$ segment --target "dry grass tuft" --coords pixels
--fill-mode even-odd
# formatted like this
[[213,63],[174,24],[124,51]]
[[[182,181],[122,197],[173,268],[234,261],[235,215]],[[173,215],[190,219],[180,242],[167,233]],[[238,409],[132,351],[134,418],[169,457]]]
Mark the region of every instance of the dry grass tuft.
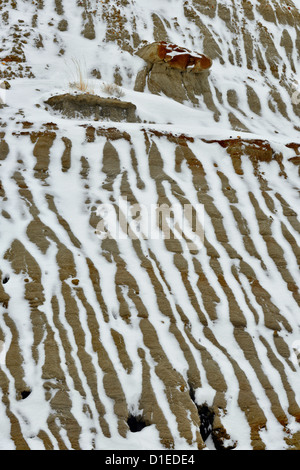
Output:
[[120,98],[124,96],[125,94],[121,88],[117,85],[113,83],[105,83],[107,84],[103,84],[101,88],[104,93],[110,96],[117,97],[115,98]]
[[78,59],[74,58],[72,60],[74,70],[70,72],[72,72],[72,78],[69,82],[69,86],[71,89],[75,89],[82,92],[94,94],[94,90],[91,85],[89,80],[87,78],[86,79],[87,75],[86,69]]

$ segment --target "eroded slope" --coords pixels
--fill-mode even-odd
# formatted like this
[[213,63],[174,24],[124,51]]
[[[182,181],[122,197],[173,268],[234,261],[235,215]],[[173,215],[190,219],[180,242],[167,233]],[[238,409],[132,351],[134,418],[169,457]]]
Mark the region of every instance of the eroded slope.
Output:
[[[201,411],[207,406],[214,415],[210,430],[217,448],[299,448],[299,365],[293,359],[293,343],[299,336],[299,293],[297,285],[299,254],[299,224],[295,210],[297,197],[297,147],[281,145],[276,148],[264,141],[210,140],[141,129],[129,133],[113,128],[78,127],[75,136],[48,126],[39,130],[24,130],[11,135],[3,133],[1,148],[1,271],[2,275],[0,332],[7,348],[6,364],[1,366],[1,398],[2,444],[24,448],[100,448],[107,446],[134,446],[138,437],[144,447],[161,445],[171,448],[201,448],[205,445],[199,431]],[[96,209],[103,204],[113,204],[117,213],[126,197],[129,204],[204,205],[204,247],[191,249],[184,238],[162,239],[99,239],[96,232],[100,219]],[[130,432],[127,421],[130,416],[139,417],[146,426],[139,434]]]

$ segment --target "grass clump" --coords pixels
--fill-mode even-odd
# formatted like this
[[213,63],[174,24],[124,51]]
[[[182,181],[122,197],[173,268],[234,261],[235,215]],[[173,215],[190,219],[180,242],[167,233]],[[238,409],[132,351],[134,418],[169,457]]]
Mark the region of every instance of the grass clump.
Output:
[[78,59],[74,58],[72,59],[73,69],[72,71],[71,69],[72,76],[69,82],[69,86],[71,89],[80,91],[86,93],[94,94],[94,90],[90,83],[90,82],[87,77],[87,74],[86,69]]
[[124,96],[125,94],[121,88],[117,85],[113,83],[104,83],[101,88],[104,93],[110,96],[117,97],[115,98],[120,98]]

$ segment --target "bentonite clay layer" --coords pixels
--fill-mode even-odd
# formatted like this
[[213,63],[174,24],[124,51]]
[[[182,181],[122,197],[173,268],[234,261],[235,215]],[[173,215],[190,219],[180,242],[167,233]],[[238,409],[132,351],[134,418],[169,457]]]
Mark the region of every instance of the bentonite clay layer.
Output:
[[[30,437],[35,436],[45,448],[82,448],[83,434],[91,446],[117,434],[125,438],[134,419],[141,427],[154,425],[164,446],[171,449],[181,439],[189,445],[196,441],[199,449],[204,447],[203,437],[211,434],[217,448],[236,448],[241,430],[249,437],[249,444],[255,449],[264,449],[269,423],[287,446],[299,449],[299,434],[294,435],[289,426],[292,418],[299,422],[300,410],[295,397],[295,367],[291,355],[291,337],[296,325],[292,312],[299,307],[299,293],[295,280],[295,265],[300,252],[296,242],[300,226],[291,204],[294,191],[291,181],[297,167],[297,145],[282,146],[282,154],[265,141],[237,139],[206,141],[187,136],[137,130],[130,134],[113,128],[78,127],[76,142],[49,125],[39,131],[25,130],[14,135],[1,134],[1,187],[2,230],[6,234],[13,223],[16,231],[2,241],[2,277],[6,281],[0,284],[1,316],[0,340],[11,338],[5,368],[0,370],[2,401],[11,438],[17,449],[30,449]],[[204,245],[197,250],[188,249],[185,239],[155,240],[100,240],[97,234],[99,204],[110,202],[118,209],[121,196],[131,203],[144,203],[149,203],[203,204],[206,216]],[[32,424],[30,414],[36,406],[43,408],[43,414]],[[281,292],[276,291],[270,277],[281,280]],[[27,147],[26,155],[13,150]],[[23,292],[23,298],[16,297],[16,290]]]

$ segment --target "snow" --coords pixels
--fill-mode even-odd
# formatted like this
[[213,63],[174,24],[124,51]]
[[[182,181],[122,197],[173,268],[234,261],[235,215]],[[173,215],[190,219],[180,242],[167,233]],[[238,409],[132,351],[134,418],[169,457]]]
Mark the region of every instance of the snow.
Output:
[[[1,209],[12,215],[12,219],[1,218],[0,246],[1,272],[11,277],[4,290],[10,295],[9,315],[17,330],[25,381],[33,392],[24,400],[18,400],[15,391],[15,379],[7,364],[0,364],[9,384],[9,407],[20,423],[22,434],[31,450],[43,449],[43,443],[37,436],[39,430],[47,430],[51,406],[46,399],[42,374],[45,333],[38,346],[38,363],[34,361],[32,352],[35,341],[30,307],[25,300],[24,279],[30,277],[28,273],[16,274],[4,256],[14,239],[20,240],[42,269],[41,278],[45,299],[40,308],[54,334],[71,402],[71,412],[81,426],[81,449],[163,449],[157,428],[152,424],[138,433],[128,432],[126,438],[120,437],[113,399],[107,395],[103,382],[104,372],[99,363],[84,305],[73,291],[84,336],[84,348],[96,373],[96,389],[105,410],[112,438],[104,437],[94,396],[83,368],[74,331],[68,320],[56,260],[58,247],[50,238],[48,251],[43,254],[27,235],[28,224],[32,221],[32,206],[19,192],[14,172],[21,173],[38,209],[38,217],[72,253],[85,295],[99,322],[101,342],[115,368],[129,409],[138,413],[137,405],[142,389],[142,366],[136,351],[143,347],[149,365],[152,386],[175,441],[176,450],[197,449],[196,441],[189,446],[180,433],[165,392],[165,385],[155,372],[156,365],[140,331],[137,307],[125,285],[121,289],[132,316],[131,324],[126,324],[119,315],[120,304],[114,284],[118,267],[101,251],[101,243],[89,225],[89,212],[85,201],[89,197],[92,205],[111,203],[111,193],[101,190],[106,177],[102,170],[102,156],[106,138],[98,135],[96,143],[86,143],[84,125],[94,125],[103,128],[115,127],[130,134],[136,154],[137,170],[133,169],[129,144],[122,141],[112,142],[118,154],[122,171],[127,170],[130,187],[139,203],[148,206],[157,202],[157,187],[149,172],[143,132],[157,131],[194,137],[187,146],[201,162],[210,185],[208,192],[220,214],[230,243],[254,272],[259,283],[271,296],[271,301],[291,327],[291,331],[282,330],[290,351],[300,332],[299,307],[291,291],[287,289],[262,237],[249,191],[253,194],[266,217],[274,219],[271,225],[272,236],[280,243],[291,277],[299,281],[299,265],[289,243],[282,235],[282,223],[297,241],[300,236],[283,212],[279,200],[273,213],[267,206],[251,162],[245,157],[242,161],[243,177],[237,175],[225,150],[217,144],[207,144],[204,140],[240,138],[268,140],[275,151],[283,152],[287,181],[284,187],[284,200],[297,212],[299,179],[289,158],[295,154],[284,145],[300,139],[300,132],[295,127],[300,118],[295,113],[287,86],[280,89],[288,117],[272,112],[268,104],[271,88],[279,85],[269,70],[264,78],[256,67],[249,72],[244,54],[240,68],[230,63],[226,44],[228,31],[219,17],[212,19],[201,15],[202,21],[224,41],[222,52],[225,65],[214,60],[209,82],[218,92],[219,123],[204,104],[194,108],[191,103],[181,104],[164,96],[134,92],[134,78],[144,64],[141,59],[105,40],[106,25],[101,18],[101,2],[90,0],[91,8],[97,9],[96,40],[90,41],[78,33],[82,30],[81,18],[75,7],[68,12],[69,31],[59,33],[58,43],[54,43],[49,19],[58,17],[48,1],[39,13],[37,32],[43,33],[44,50],[36,50],[31,37],[25,47],[25,53],[35,77],[10,80],[11,88],[5,91],[6,107],[0,110],[10,154],[0,165],[6,199],[1,201]],[[209,380],[199,351],[190,341],[177,307],[181,308],[189,320],[191,333],[218,364],[227,386],[225,394],[227,409],[221,419],[239,449],[251,449],[251,439],[249,423],[239,405],[239,384],[234,365],[241,367],[267,420],[267,427],[259,433],[268,450],[287,447],[284,430],[276,419],[267,393],[236,339],[234,326],[231,321],[228,299],[210,262],[209,254],[203,245],[196,256],[184,250],[191,285],[198,305],[216,341],[212,343],[206,336],[179,272],[174,270],[174,253],[167,250],[163,240],[141,240],[140,251],[149,261],[165,299],[200,371],[202,387],[195,390],[196,403],[212,406],[216,393]],[[263,307],[258,304],[248,279],[241,274],[238,282],[233,273],[233,261],[217,237],[209,214],[204,213],[205,236],[218,251],[222,272],[245,318],[245,330],[253,340],[259,361],[285,413],[289,416],[289,401],[281,378],[259,337],[264,337],[281,364],[296,401],[300,402],[299,365],[294,371],[276,350],[272,333],[265,325]],[[141,123],[90,122],[86,119],[68,119],[45,108],[44,102],[51,96],[71,92],[69,84],[73,77],[72,61],[74,57],[85,65],[91,90],[101,96],[103,84],[113,82],[116,63],[122,78],[123,100],[135,103]],[[187,380],[187,360],[174,335],[170,333],[170,319],[160,311],[154,288],[130,239],[118,242],[119,254],[138,286],[139,293],[169,364]],[[145,41],[154,42],[152,13],[160,14],[170,21],[169,40],[192,50],[202,50],[203,38],[198,38],[196,25],[188,21],[183,12],[183,2],[174,1],[130,1],[125,13],[129,21],[134,12],[137,29]],[[199,204],[198,191],[192,184],[191,170],[183,162],[181,174],[174,169],[175,146],[166,139],[152,137],[163,159],[163,169],[170,179],[163,184],[167,199],[177,201],[173,186],[174,181],[194,207]],[[12,134],[22,132],[21,121],[32,122],[31,132],[39,130],[44,123],[53,122],[59,130],[51,150],[47,181],[43,183],[34,176],[33,144],[27,136]],[[249,234],[264,265],[248,252],[215,168],[216,162],[236,193],[239,211],[247,218]],[[216,320],[210,318],[197,285],[198,277],[194,263],[198,259],[220,302],[216,306]],[[85,396],[79,393],[71,376],[61,333],[52,311],[53,295],[58,299],[59,314]],[[267,174],[268,190],[274,202],[283,182],[278,162],[260,163],[260,172]],[[10,423],[0,388],[0,449],[13,449],[15,445],[10,436]],[[125,338],[127,352],[133,364],[130,375],[124,370],[110,332],[113,327]],[[87,258],[91,259],[99,271],[101,290],[109,321],[105,321],[88,272]],[[30,2],[18,1],[18,9],[10,11],[10,25],[22,18],[29,25],[35,8]],[[72,163],[70,171],[62,173],[60,158],[64,150],[63,135],[72,140]],[[79,247],[72,245],[69,235],[49,207],[47,197],[53,195],[57,211],[69,224],[71,233],[79,240]],[[247,101],[246,84],[250,84],[259,92],[261,116],[252,112]],[[1,307],[0,328],[5,337],[5,345],[8,350],[14,337],[5,319],[6,309]],[[228,117],[232,110],[250,132],[232,130]],[[294,47],[293,56],[297,74],[288,67],[287,82],[293,85],[300,70],[300,64]],[[281,57],[286,57],[276,26],[267,23]],[[232,109],[225,96],[233,88],[239,98],[239,110]],[[82,181],[80,158],[85,155],[90,167],[87,181]],[[121,175],[113,183],[113,197],[116,202],[121,192]],[[58,420],[61,438],[68,448],[73,448],[67,433]],[[291,432],[300,431],[300,425],[291,419],[288,425]],[[96,80],[91,75],[91,71],[99,66],[102,79]],[[48,432],[53,448],[60,448],[56,437]],[[145,184],[145,189],[138,189],[136,172]],[[286,25],[294,43],[296,39],[294,29]],[[246,296],[255,308],[257,320],[246,300]],[[210,450],[215,448],[211,438],[205,443]],[[254,21],[250,33],[258,40]],[[126,22],[129,33],[133,31],[132,21]],[[60,47],[66,48],[63,56],[57,55]],[[89,404],[90,415],[83,410]],[[8,66],[0,63],[1,72]],[[9,27],[3,26],[4,37]],[[68,287],[74,289],[69,278]],[[178,19],[178,27],[172,19]]]

